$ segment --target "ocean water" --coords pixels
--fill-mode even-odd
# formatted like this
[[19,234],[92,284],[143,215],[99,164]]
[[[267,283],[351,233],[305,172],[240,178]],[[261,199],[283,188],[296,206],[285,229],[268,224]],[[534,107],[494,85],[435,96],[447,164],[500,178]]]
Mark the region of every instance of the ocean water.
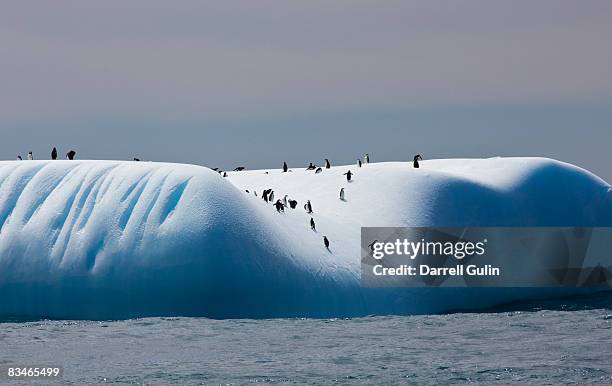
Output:
[[[581,309],[561,304],[553,309],[534,309],[424,316],[369,317],[349,319],[330,319],[214,320],[203,318],[151,318],[116,321],[40,321],[0,323],[0,365],[57,365],[64,367],[63,384],[88,384],[375,384],[506,383],[511,382],[545,384],[612,384],[612,310],[608,307]],[[7,384],[38,384],[31,381],[0,380]]]

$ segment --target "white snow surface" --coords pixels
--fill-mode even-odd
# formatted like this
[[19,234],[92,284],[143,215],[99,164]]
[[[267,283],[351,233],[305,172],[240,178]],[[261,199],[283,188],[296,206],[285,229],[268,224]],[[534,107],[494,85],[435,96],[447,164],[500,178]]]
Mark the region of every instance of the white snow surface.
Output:
[[[333,317],[378,314],[409,314],[481,309],[512,301],[557,296],[566,292],[531,289],[373,289],[360,286],[360,227],[365,226],[612,226],[612,190],[606,182],[578,167],[544,158],[496,158],[474,159],[425,160],[417,170],[405,162],[334,166],[317,174],[291,164],[287,174],[278,169],[230,172],[227,177],[202,166],[151,162],[98,161],[0,161],[0,316],[75,318],[120,318],[158,315],[192,315],[214,317]],[[285,195],[298,201],[298,208],[279,213],[260,197],[263,189],[274,189],[274,202]],[[308,199],[312,204],[317,231],[310,230],[310,216],[302,207]],[[331,243],[329,252],[322,243],[323,234]],[[344,174],[351,169],[354,181],[348,183]],[[345,188],[345,202],[339,199],[340,188]]]

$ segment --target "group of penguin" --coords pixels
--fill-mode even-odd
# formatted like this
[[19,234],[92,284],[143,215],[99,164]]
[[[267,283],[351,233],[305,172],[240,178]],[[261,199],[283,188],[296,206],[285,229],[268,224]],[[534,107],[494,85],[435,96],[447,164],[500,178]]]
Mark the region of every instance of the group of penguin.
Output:
[[[69,160],[74,160],[75,154],[76,156],[76,151],[72,150],[71,150],[64,156]],[[51,159],[53,160],[57,160],[58,155],[56,147],[53,147],[52,151],[51,152]],[[33,153],[34,152],[30,151],[27,156],[27,160],[33,160]],[[18,160],[23,160],[23,159],[20,154],[17,157]]]
[[[284,213],[284,209],[288,206],[292,209],[296,209],[298,202],[295,200],[289,199],[287,194],[281,199],[279,199],[273,204],[278,212]],[[265,189],[262,194],[262,198],[266,203],[274,201],[274,191],[271,189]],[[306,170],[315,170],[315,174],[321,173],[324,169],[310,162]],[[363,158],[363,162],[357,158],[357,164],[360,168],[364,165],[370,162],[369,154],[366,153]],[[420,168],[419,161],[422,161],[422,156],[418,154],[413,157],[413,168]],[[304,207],[307,213],[312,215],[313,211],[311,202],[308,200]],[[71,150],[65,154],[68,160],[74,160],[77,151]],[[351,182],[354,174],[349,170],[342,175],[346,175],[347,182]],[[51,154],[51,159],[56,160],[58,155],[56,147],[53,147]],[[330,243],[327,237],[323,235],[323,242],[325,247],[329,250]],[[345,201],[345,190],[341,187],[339,195],[340,200]],[[313,217],[310,218],[310,226],[313,231],[316,231],[316,225]],[[289,170],[287,163],[283,162],[282,172],[288,172]],[[329,159],[325,159],[325,168],[330,170],[331,166]],[[227,177],[227,173],[216,168],[212,169],[223,174],[223,177]],[[27,160],[33,160],[33,154],[31,150],[27,156]],[[245,169],[244,167],[236,167],[234,171],[241,171]],[[23,160],[20,154],[17,157],[18,160]],[[134,158],[134,161],[141,161],[138,158]],[[257,196],[257,194],[254,190],[254,195]],[[249,194],[249,189],[245,191]]]
[[[74,160],[77,151],[71,150],[66,153],[65,157],[69,160]],[[51,159],[53,160],[57,160],[58,155],[56,147],[53,147],[53,148],[51,152]],[[27,160],[33,160],[33,153],[34,152],[30,151],[27,156]],[[24,159],[20,156],[22,155],[18,155],[16,160],[22,160]],[[140,161],[140,159],[135,157],[132,159],[135,161]]]
[[[274,191],[271,189],[267,189],[262,192],[262,199],[267,203],[272,202],[278,213],[284,213],[284,209],[288,206],[294,210],[297,206],[297,201],[288,198],[286,194],[282,199],[278,199],[274,203]],[[306,170],[314,170],[316,174],[321,173],[324,169],[310,162]],[[357,159],[357,166],[362,168],[363,164],[368,164],[370,160],[369,154],[366,153],[363,158],[363,163],[361,159]],[[419,161],[423,160],[422,155],[418,154],[413,157],[413,168],[420,168]],[[308,214],[313,214],[312,203],[308,200],[304,207],[304,208]],[[350,183],[354,174],[349,170],[342,175],[346,175],[347,181]],[[329,250],[330,243],[328,238],[324,234],[323,239],[324,246]],[[313,217],[311,215],[310,222],[310,226],[312,230],[316,232],[316,225]],[[340,200],[345,201],[345,189],[341,187],[339,195]],[[285,173],[290,171],[286,162],[283,162],[282,172]],[[325,159],[325,169],[330,169],[331,165],[329,159]],[[235,168],[239,171],[244,170],[243,166],[239,168]],[[254,195],[257,196],[257,194],[254,190]],[[224,177],[226,177],[227,173],[224,173]],[[249,190],[244,190],[248,193],[249,193]]]

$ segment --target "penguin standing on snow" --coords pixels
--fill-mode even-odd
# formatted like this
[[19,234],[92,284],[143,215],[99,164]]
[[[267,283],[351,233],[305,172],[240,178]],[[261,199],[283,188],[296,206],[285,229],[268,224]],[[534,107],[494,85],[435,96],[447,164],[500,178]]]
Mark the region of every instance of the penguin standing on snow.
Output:
[[286,162],[283,162],[283,172],[287,172],[288,170],[288,166]]
[[282,202],[285,207],[288,206],[288,195],[286,195],[282,198]]
[[413,161],[413,166],[414,168],[418,168],[420,167],[419,162],[420,159],[422,162],[422,158],[420,154],[418,154],[414,156]]
[[263,196],[262,196],[265,202],[272,202],[273,200],[273,193],[272,189],[267,189],[263,191]]
[[295,209],[297,206],[297,201],[295,200],[290,200],[288,201],[290,209]]
[[316,165],[315,165],[311,162],[310,161],[308,168],[307,166],[306,170],[312,170],[316,169]]
[[341,201],[345,201],[345,193],[344,188],[341,188],[339,195],[339,197]]
[[350,182],[353,174],[350,170],[346,173],[343,174],[347,176],[347,181]]
[[331,167],[330,162],[326,157],[325,162],[325,168],[328,169]]
[[284,206],[280,200],[276,200],[278,201],[273,205],[276,207],[277,212],[283,212],[284,214]]
[[31,150],[28,154],[27,159],[29,160],[33,160],[33,154]]
[[313,212],[312,207],[310,201],[308,200],[306,204],[305,203],[304,208],[308,214],[314,213]]
[[53,147],[51,154],[51,158],[52,160],[56,160],[57,158],[57,151],[56,147]]
[[227,172],[223,172],[223,177],[228,177],[228,176]]
[[367,164],[369,163],[369,155],[367,152],[364,156],[364,163]]
[[66,154],[66,158],[70,160],[73,160],[76,154],[77,153],[73,150],[71,150]]
[[18,160],[23,160],[21,156],[19,154],[17,157]]
[[311,216],[310,223],[311,229],[316,232],[316,228],[314,219]]
[[329,251],[329,246],[330,244],[328,238],[325,236],[323,236],[324,247],[325,246]]
[[360,167],[362,167],[362,161],[359,159],[357,159],[357,163],[358,167],[362,168]]

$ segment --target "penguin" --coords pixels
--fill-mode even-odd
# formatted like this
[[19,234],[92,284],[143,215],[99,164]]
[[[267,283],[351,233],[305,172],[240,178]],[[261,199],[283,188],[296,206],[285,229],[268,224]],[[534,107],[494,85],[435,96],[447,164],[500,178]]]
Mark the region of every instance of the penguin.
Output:
[[23,160],[21,156],[19,154],[17,157],[18,160]]
[[289,200],[288,203],[289,201],[289,206],[291,209],[295,209],[297,206],[297,201],[295,200]]
[[286,195],[282,198],[282,202],[285,207],[288,206],[288,195]]
[[328,238],[325,236],[323,236],[324,247],[325,246],[329,251],[329,246],[330,244]]
[[314,213],[313,212],[312,207],[309,199],[306,204],[305,203],[304,208],[308,214]]
[[341,188],[340,190],[339,197],[341,201],[345,201],[345,193],[344,188]]
[[325,168],[328,169],[331,167],[330,162],[326,157],[325,162]]
[[253,191],[255,196],[257,197],[257,192],[255,191]]
[[343,174],[347,176],[347,181],[350,182],[353,174],[350,170],[346,173]]
[[73,160],[76,154],[77,153],[73,150],[71,150],[66,154],[66,158],[70,160]]
[[223,172],[223,177],[228,177],[228,174],[225,172]]
[[53,147],[51,154],[51,158],[52,160],[56,160],[57,158],[57,151],[56,147]]
[[264,190],[262,193],[262,199],[266,202],[268,202],[268,198],[269,190]]
[[311,216],[310,223],[311,229],[316,232],[316,228],[314,219]]
[[241,171],[245,170],[245,167],[241,166],[237,167],[233,170],[236,171]]
[[246,194],[247,193],[250,193],[248,189],[245,189]]
[[422,158],[420,154],[418,154],[414,156],[413,161],[413,166],[414,168],[418,168],[420,167],[419,162],[420,159],[422,162]]
[[277,212],[283,212],[284,214],[284,206],[280,200],[277,200],[275,204],[274,205],[276,208]]
[[136,162],[140,161],[140,159],[135,157],[134,156],[133,161],[138,161]]
[[317,174],[321,173],[323,169],[320,167],[319,167],[315,170],[315,174]]
[[218,173],[219,169],[218,167],[214,167],[216,168],[213,168],[210,170],[217,171]]
[[28,154],[27,159],[29,160],[33,160],[33,154],[31,150]]
[[362,163],[360,159],[357,159],[357,163],[358,167],[362,168],[360,167],[362,167]]
[[274,198],[274,194],[273,190],[270,189],[270,191],[268,197],[269,201],[272,202]]
[[364,163],[367,164],[369,163],[369,155],[367,152],[364,156]]
[[283,172],[287,172],[288,170],[288,166],[286,162],[283,162]]

